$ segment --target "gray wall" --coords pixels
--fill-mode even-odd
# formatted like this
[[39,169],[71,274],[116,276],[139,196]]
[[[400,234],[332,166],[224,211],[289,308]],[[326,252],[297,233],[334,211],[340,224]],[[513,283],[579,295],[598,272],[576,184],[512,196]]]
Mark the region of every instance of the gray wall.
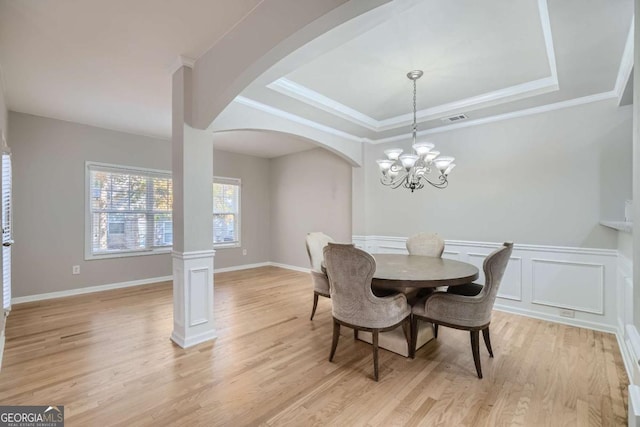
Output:
[[631,148],[632,112],[630,107],[617,108],[615,99],[529,116],[435,134],[428,137],[442,153],[455,156],[457,167],[451,175],[449,188],[442,190],[426,188],[412,194],[407,190],[393,190],[380,184],[375,160],[384,156],[383,151],[395,144],[369,146],[365,152],[365,194],[359,201],[365,204],[366,222],[365,233],[371,235],[407,236],[420,231],[436,231],[446,239],[498,242],[510,239],[518,243],[582,247],[616,248],[617,233],[598,224],[601,219],[623,219],[624,200],[631,198]]
[[[13,248],[13,296],[18,297],[172,275],[171,256],[166,254],[84,261],[84,246],[85,160],[137,167],[171,170],[171,150],[169,141],[134,135],[20,113],[11,112],[9,116],[14,168],[14,233],[16,242]],[[308,263],[304,249],[304,234],[312,229],[323,230],[350,241],[350,225],[351,169],[344,160],[322,149],[272,160],[215,150],[213,156],[214,175],[242,179],[241,220],[242,248],[217,249],[214,261],[216,268],[273,261],[272,247],[281,254],[281,248],[296,247],[298,253],[282,253],[278,262],[306,267]],[[281,177],[297,170],[291,163],[298,155],[303,163],[302,170],[311,180],[297,178],[296,186],[304,183],[304,189],[288,185],[280,191],[272,192],[271,175]],[[335,205],[320,209],[316,206],[303,207],[296,201],[301,194],[320,194],[324,198],[333,198]],[[276,226],[284,228],[275,245],[270,221],[272,212],[281,213],[283,221],[276,221]],[[302,231],[294,234],[288,229],[298,212],[306,213],[295,220]],[[81,265],[81,275],[71,275],[72,265]],[[289,209],[287,205],[277,207],[277,203],[294,203],[296,210]],[[321,177],[326,173],[332,178],[328,181]],[[242,255],[243,248],[247,250],[247,256]]]
[[[216,249],[214,264],[216,269],[239,265],[259,263],[270,261],[270,236],[269,225],[270,211],[269,188],[269,173],[270,163],[269,159],[232,153],[218,150],[214,150],[213,163],[213,171],[215,176],[241,178],[241,247]],[[247,250],[247,256],[242,255],[243,248]]]
[[306,234],[311,231],[321,231],[331,236],[337,241],[350,242],[352,233],[351,220],[351,195],[352,167],[339,157],[321,148],[271,159],[271,260],[275,262],[308,268],[309,263],[304,244]]
[[[11,112],[9,118],[14,177],[13,195],[14,200],[13,293],[15,297],[171,275],[172,271],[171,255],[166,254],[84,261],[85,183],[85,160],[166,170],[170,170],[170,145],[168,141],[133,135],[67,122]],[[82,274],[72,275],[72,265],[80,265]]]

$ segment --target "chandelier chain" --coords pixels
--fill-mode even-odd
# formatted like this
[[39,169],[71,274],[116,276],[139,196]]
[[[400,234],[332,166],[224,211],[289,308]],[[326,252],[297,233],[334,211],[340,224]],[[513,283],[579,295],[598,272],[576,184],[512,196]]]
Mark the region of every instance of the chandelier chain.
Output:
[[412,133],[413,141],[414,145],[416,141],[417,127],[417,116],[416,118],[417,103],[416,98],[417,100],[417,85],[416,80],[418,79],[413,79],[413,128]]

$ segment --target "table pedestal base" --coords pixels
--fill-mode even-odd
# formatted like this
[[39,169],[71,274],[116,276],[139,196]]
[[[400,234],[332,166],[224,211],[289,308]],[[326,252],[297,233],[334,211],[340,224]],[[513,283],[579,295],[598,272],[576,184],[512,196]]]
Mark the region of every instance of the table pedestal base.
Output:
[[[393,330],[379,333],[378,343],[379,347],[407,357],[409,356],[409,350],[406,338],[401,324],[400,326]],[[419,321],[418,326],[417,349],[421,347],[429,341],[434,338],[432,324],[424,321]],[[372,342],[371,332],[359,331],[357,333],[357,339],[371,344]]]

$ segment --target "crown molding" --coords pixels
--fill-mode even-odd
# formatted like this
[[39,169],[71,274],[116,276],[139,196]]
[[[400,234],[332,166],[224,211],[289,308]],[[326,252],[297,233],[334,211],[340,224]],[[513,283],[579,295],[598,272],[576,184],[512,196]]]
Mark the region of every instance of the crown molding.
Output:
[[634,66],[634,17],[631,18],[631,23],[626,42],[613,91],[617,94],[618,100],[620,102]]
[[[417,137],[426,136],[463,128],[481,125],[516,118],[548,112],[614,98],[618,95],[613,91],[609,91],[586,96],[530,108],[468,121],[461,122],[445,126],[442,126],[417,132]],[[373,140],[369,140],[374,144],[379,144],[391,142],[405,141],[411,138],[411,133]]]
[[237,96],[233,101],[272,115],[283,118],[302,125],[310,127],[317,130],[357,142],[368,142],[368,139],[356,136],[351,134],[316,122],[299,116],[259,102],[243,96]]
[[178,56],[169,68],[169,73],[172,75],[182,67],[187,67],[193,69],[195,65],[196,60],[183,55],[178,55]]
[[[417,132],[417,137],[426,136],[468,127],[481,125],[553,111],[605,100],[616,98],[617,94],[613,91],[604,92],[535,107],[453,124],[425,130]],[[288,120],[331,134],[353,141],[374,144],[380,144],[392,142],[406,141],[410,140],[412,135],[408,133],[385,138],[373,139],[357,136],[313,121],[242,96],[237,96],[233,101]]]
[[292,81],[284,77],[282,77],[267,85],[267,88],[275,91],[292,98],[344,119],[373,131],[380,131],[380,121],[377,120],[359,111],[345,105],[333,99],[319,93],[307,87]]
[[[418,122],[422,122],[442,118],[465,111],[472,111],[485,107],[498,105],[558,90],[559,87],[554,47],[548,10],[547,0],[538,0],[538,8],[540,21],[550,73],[548,77],[527,82],[479,95],[417,111],[416,115]],[[289,79],[282,77],[267,85],[267,88],[307,104],[370,130],[377,132],[396,129],[411,124],[413,120],[413,113],[408,113],[381,120],[377,120],[361,112]]]

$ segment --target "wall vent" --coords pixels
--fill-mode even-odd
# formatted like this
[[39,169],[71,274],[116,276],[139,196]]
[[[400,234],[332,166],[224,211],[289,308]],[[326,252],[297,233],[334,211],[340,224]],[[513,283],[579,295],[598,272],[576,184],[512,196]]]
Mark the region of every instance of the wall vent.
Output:
[[458,114],[456,115],[440,119],[444,122],[447,123],[457,122],[469,118],[464,114]]

